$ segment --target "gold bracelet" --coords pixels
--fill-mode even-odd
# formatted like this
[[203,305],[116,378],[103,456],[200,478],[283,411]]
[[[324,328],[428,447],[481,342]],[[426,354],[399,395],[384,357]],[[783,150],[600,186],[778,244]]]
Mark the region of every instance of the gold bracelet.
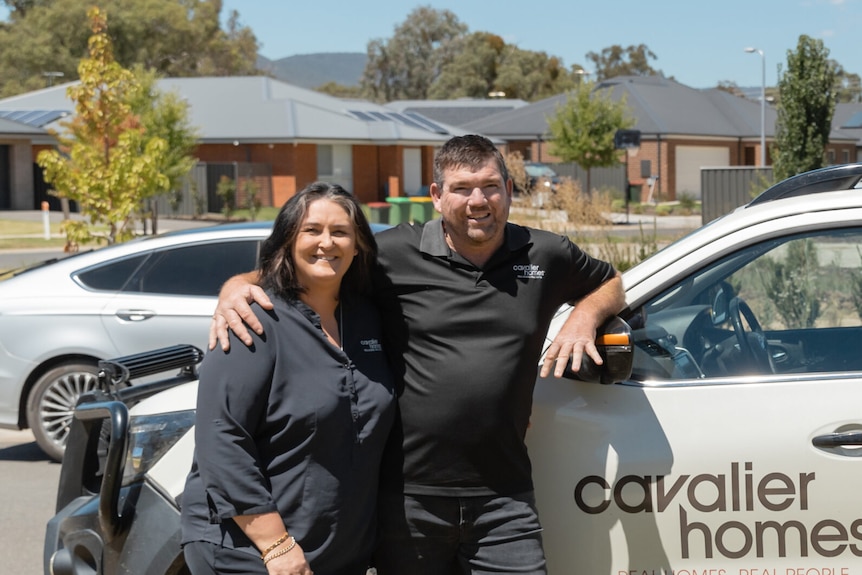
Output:
[[275,549],[289,538],[288,532],[285,532],[282,536],[271,545],[264,550],[261,554],[261,559],[263,560],[267,554]]
[[270,555],[263,560],[264,565],[266,565],[272,560],[276,558],[286,554],[292,550],[296,546],[296,542],[295,538],[291,536],[289,545],[283,549],[275,552]]

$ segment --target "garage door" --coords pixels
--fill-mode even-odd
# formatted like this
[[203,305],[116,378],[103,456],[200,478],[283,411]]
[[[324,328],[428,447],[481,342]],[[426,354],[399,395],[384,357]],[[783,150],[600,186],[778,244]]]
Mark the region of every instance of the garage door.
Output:
[[729,149],[722,147],[685,146],[676,146],[676,197],[679,198],[685,194],[697,200],[701,200],[701,178],[700,171],[702,167],[725,167],[729,165]]

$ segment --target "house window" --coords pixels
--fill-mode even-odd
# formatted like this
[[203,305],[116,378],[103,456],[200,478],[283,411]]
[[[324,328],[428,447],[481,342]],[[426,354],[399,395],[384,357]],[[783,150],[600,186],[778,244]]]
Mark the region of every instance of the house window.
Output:
[[842,151],[842,163],[846,164],[850,163],[850,154],[849,150],[845,149],[843,150]]
[[331,175],[333,171],[332,169],[333,165],[333,146],[329,145],[317,145],[317,172],[319,179],[325,175]]
[[835,150],[833,149],[828,149],[827,152],[827,165],[834,165],[836,162],[836,157]]
[[322,144],[317,146],[317,179],[340,185],[350,192],[353,192],[352,165],[352,147],[349,145],[324,145]]

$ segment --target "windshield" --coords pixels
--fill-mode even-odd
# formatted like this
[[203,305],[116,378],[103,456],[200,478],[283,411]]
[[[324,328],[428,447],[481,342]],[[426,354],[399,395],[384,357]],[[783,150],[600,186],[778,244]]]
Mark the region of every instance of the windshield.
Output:
[[531,165],[525,165],[525,170],[528,175],[536,177],[553,177],[557,175],[550,167],[543,165],[537,165],[533,164]]

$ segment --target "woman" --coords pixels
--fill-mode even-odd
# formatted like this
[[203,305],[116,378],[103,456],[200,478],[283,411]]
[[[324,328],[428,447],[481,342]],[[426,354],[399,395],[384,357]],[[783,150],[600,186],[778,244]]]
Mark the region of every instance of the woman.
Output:
[[382,347],[377,311],[364,296],[376,254],[376,242],[356,200],[340,186],[316,182],[289,200],[278,213],[272,233],[261,248],[261,284],[276,304],[273,311],[255,310],[266,329],[250,348],[235,341],[229,352],[212,350],[201,365],[195,430],[196,456],[182,499],[183,544],[186,561],[194,575],[221,573],[259,573],[299,575],[364,575],[372,548],[379,461],[394,415],[394,391]]

